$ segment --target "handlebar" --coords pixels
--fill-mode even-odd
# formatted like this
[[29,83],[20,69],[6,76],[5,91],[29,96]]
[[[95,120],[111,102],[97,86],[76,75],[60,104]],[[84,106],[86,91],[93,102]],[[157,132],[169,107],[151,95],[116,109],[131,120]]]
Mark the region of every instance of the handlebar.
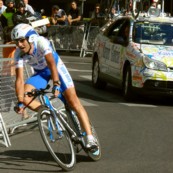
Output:
[[24,96],[25,95],[28,95],[30,97],[36,97],[40,95],[43,95],[47,93],[53,93],[50,91],[45,91],[49,89],[50,89],[50,85],[48,84],[46,88],[42,89],[34,89],[30,92],[25,92]]
[[[45,87],[47,88],[41,89],[34,89],[30,92],[26,92],[25,95],[28,95],[30,97],[34,97],[33,100],[37,97],[37,96],[46,94],[47,93],[52,93],[52,91],[48,91],[46,90],[50,89],[51,86],[49,84]],[[60,90],[60,95],[59,93],[58,97],[63,103],[65,103],[65,99],[61,91]],[[50,99],[55,98],[53,95],[51,98],[50,96]]]
[[[49,84],[45,87],[47,88],[41,89],[34,89],[30,92],[23,93],[25,94],[23,95],[28,95],[29,97],[33,97],[31,100],[23,109],[26,109],[30,104],[30,102],[31,104],[33,100],[37,98],[35,97],[41,96],[39,95],[43,95],[47,93],[53,93],[51,91],[47,91],[49,88],[50,90],[50,85]],[[60,91],[60,95],[59,93],[58,97],[64,104],[66,104],[65,98],[64,97],[62,93]],[[15,112],[19,111],[18,110],[18,108],[16,105],[14,108]],[[56,97],[51,97],[49,98],[50,100],[54,98]]]

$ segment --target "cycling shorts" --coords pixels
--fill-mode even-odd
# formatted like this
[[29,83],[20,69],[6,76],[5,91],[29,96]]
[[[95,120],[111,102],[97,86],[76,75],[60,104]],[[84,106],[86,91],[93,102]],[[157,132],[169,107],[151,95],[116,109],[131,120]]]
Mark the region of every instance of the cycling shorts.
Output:
[[[31,76],[31,77],[26,80],[25,84],[29,84],[33,86],[37,89],[45,89],[48,84],[51,78],[51,72],[49,68],[47,67],[42,70],[35,70],[35,74]],[[61,80],[61,85],[60,87],[62,92],[63,92],[67,89],[71,87],[74,87],[74,84],[72,79],[66,67],[60,58],[57,54],[58,53],[53,53],[53,57],[54,56],[58,71],[60,82]]]

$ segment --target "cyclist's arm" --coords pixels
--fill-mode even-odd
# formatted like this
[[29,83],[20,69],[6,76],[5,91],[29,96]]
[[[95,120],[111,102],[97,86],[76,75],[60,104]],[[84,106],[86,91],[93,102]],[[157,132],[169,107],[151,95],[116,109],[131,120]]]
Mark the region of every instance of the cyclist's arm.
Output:
[[47,64],[48,66],[51,71],[51,75],[53,82],[55,81],[59,81],[58,71],[56,65],[55,61],[53,57],[52,53],[49,53],[45,55],[45,60],[46,58]]
[[24,80],[23,71],[23,67],[19,67],[21,68],[16,68],[16,77],[15,86],[16,94],[18,101],[18,102],[22,102],[23,104],[24,98]]

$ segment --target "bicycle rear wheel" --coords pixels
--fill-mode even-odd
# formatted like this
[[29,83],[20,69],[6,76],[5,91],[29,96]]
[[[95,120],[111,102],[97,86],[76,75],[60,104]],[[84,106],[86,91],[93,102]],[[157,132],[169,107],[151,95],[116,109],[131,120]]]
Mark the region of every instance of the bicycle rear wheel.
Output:
[[[45,145],[50,153],[53,157],[56,162],[57,162],[62,169],[66,171],[70,171],[74,169],[76,162],[76,158],[74,148],[70,137],[67,131],[64,126],[58,118],[58,123],[57,125],[55,121],[55,120],[48,109],[46,108],[41,108],[38,113],[38,121],[40,133]],[[57,127],[58,124],[58,128]]]
[[139,14],[142,10],[142,0],[132,0],[132,7],[133,5],[132,10],[132,16],[136,19],[139,15]]

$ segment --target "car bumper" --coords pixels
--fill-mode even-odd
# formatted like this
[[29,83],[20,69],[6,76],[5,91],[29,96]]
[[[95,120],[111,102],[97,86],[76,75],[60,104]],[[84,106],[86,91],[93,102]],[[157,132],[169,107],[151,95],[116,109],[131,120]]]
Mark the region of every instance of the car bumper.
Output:
[[152,80],[148,80],[144,83],[143,90],[146,92],[150,92],[151,94],[153,93],[173,95],[173,81],[160,81]]

